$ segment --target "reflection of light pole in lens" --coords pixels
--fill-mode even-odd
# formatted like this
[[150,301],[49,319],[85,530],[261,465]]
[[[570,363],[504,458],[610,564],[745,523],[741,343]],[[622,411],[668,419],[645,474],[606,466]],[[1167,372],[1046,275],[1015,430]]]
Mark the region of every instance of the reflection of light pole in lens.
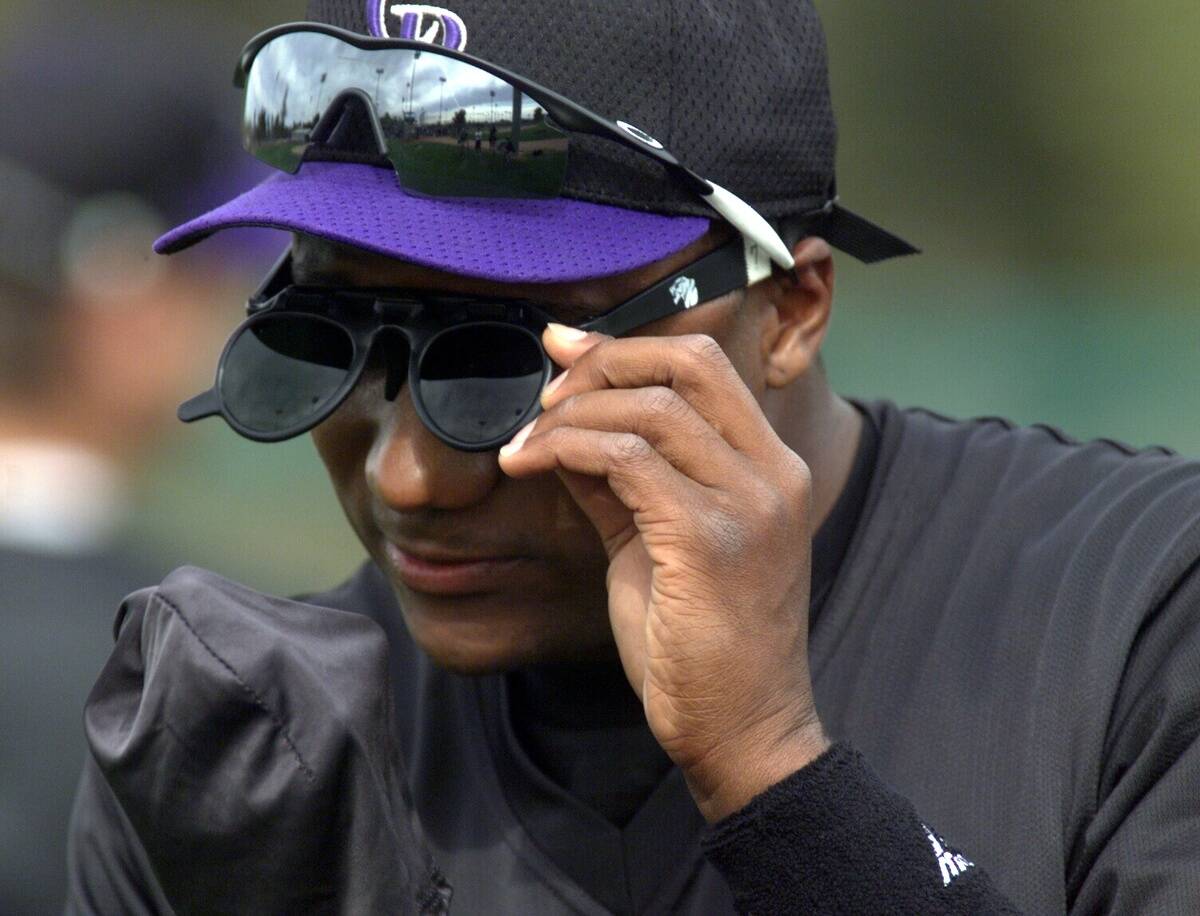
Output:
[[495,97],[496,93],[494,89],[489,90],[491,99],[491,122],[494,126],[495,122],[495,110],[494,106],[495,102]]
[[[281,70],[277,70],[275,74],[275,78],[273,83],[271,96],[278,108],[283,109],[279,102],[279,97],[278,88],[282,72]],[[280,109],[280,119],[281,125],[283,120],[283,113]],[[287,124],[283,124],[283,127],[286,128]],[[254,117],[257,118],[257,111]],[[262,110],[260,105],[259,110]]]
[[385,71],[382,67],[376,69],[377,77],[376,93],[375,91],[374,101],[377,108],[379,107],[379,94],[381,77]]
[[444,86],[448,79],[444,76],[440,76],[439,79],[441,86],[440,88],[438,124],[440,128],[442,123],[444,99]]
[[326,81],[328,75],[327,72],[320,75],[319,86],[318,92],[316,109],[318,118],[321,114],[321,104],[323,93],[323,87]]
[[415,77],[416,62],[421,56],[421,51],[414,52],[412,69],[411,71],[409,85],[409,110],[411,114],[413,107],[413,96]]

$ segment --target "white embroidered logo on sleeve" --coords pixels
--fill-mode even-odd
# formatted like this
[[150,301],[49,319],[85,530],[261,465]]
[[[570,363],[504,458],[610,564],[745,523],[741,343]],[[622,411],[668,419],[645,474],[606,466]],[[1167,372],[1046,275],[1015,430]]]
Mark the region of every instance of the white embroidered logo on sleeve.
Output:
[[967,859],[962,855],[948,848],[943,839],[932,832],[926,825],[922,824],[940,869],[944,887],[949,886],[952,880],[958,877],[970,867],[974,867],[974,863]]

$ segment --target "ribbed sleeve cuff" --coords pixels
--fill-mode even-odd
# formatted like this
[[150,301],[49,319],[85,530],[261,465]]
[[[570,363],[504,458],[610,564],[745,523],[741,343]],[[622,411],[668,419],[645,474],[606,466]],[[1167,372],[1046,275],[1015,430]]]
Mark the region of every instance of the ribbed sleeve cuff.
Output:
[[1010,903],[994,888],[984,873],[923,824],[910,803],[883,785],[857,750],[839,742],[816,760],[753,799],[746,807],[708,828],[701,842],[704,853],[727,880],[739,911],[760,914],[807,913],[885,914],[1017,913]]

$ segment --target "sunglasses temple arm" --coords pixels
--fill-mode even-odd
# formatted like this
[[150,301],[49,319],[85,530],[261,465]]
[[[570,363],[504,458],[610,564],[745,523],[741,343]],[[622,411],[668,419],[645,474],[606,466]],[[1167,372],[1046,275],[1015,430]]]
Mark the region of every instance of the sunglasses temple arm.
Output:
[[731,192],[709,180],[712,192],[701,194],[706,202],[749,240],[761,247],[770,259],[785,270],[792,270],[795,265],[793,256],[774,228],[751,206]]
[[[777,232],[753,207],[731,192],[709,179],[703,178],[683,165],[660,144],[651,149],[644,141],[635,140],[604,119],[566,99],[539,86],[535,95],[545,95],[539,100],[563,128],[605,137],[658,160],[677,176],[680,180],[750,241],[760,246],[770,259],[786,271],[794,270],[795,262],[790,251]],[[749,284],[763,277],[750,277]]]
[[[252,312],[264,307],[275,294],[291,283],[291,268],[292,260],[290,244],[277,259],[260,286],[247,302],[247,311]],[[189,423],[221,413],[221,404],[217,389],[214,387],[184,402],[177,410],[177,417],[181,422]]]
[[580,326],[584,330],[597,332],[616,337],[656,320],[689,309],[766,278],[771,275],[771,264],[757,244],[745,238],[737,237],[607,313]]
[[[540,86],[525,84],[535,91],[530,94],[541,103],[561,127],[610,139],[661,162],[694,193],[698,194],[711,207],[750,241],[761,247],[771,260],[788,272],[794,268],[795,262],[790,250],[767,220],[746,202],[718,184],[697,174],[681,164],[675,156],[659,144],[653,146],[622,131],[615,125],[571,101]],[[753,283],[764,277],[750,277],[747,283]]]
[[221,410],[220,402],[215,387],[198,395],[181,404],[177,411],[177,418],[183,422],[188,423],[211,416],[220,414]]

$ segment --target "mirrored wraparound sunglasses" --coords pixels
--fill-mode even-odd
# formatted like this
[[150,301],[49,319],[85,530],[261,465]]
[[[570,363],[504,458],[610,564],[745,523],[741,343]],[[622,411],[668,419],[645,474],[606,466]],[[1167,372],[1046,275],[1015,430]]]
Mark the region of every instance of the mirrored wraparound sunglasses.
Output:
[[[571,133],[604,137],[655,161],[784,269],[792,269],[794,258],[775,230],[758,212],[731,192],[689,170],[657,140],[630,124],[606,119],[559,94],[489,62],[456,51],[414,40],[374,38],[315,23],[294,23],[273,28],[253,38],[242,51],[234,83],[245,89],[242,135],[247,150],[268,165],[294,174],[306,159],[325,157],[323,151],[351,146],[358,155],[391,164],[405,193],[438,198],[543,198],[559,196],[565,180]],[[813,202],[832,212],[835,200]],[[348,109],[362,117],[346,118]]]
[[[310,430],[335,412],[359,382],[373,350],[378,350],[386,366],[385,398],[393,401],[406,381],[418,416],[432,433],[451,447],[466,451],[482,451],[501,447],[540,412],[540,394],[555,369],[541,342],[541,332],[553,318],[535,303],[520,300],[439,295],[404,290],[302,286],[292,283],[290,251],[279,261],[247,305],[249,316],[233,333],[221,353],[214,387],[180,406],[178,416],[186,422],[220,414],[237,433],[260,442],[279,442]],[[659,319],[695,307],[771,275],[771,263],[756,245],[737,237],[609,311],[576,327],[617,337]],[[399,333],[405,347],[375,347],[382,333]]]

